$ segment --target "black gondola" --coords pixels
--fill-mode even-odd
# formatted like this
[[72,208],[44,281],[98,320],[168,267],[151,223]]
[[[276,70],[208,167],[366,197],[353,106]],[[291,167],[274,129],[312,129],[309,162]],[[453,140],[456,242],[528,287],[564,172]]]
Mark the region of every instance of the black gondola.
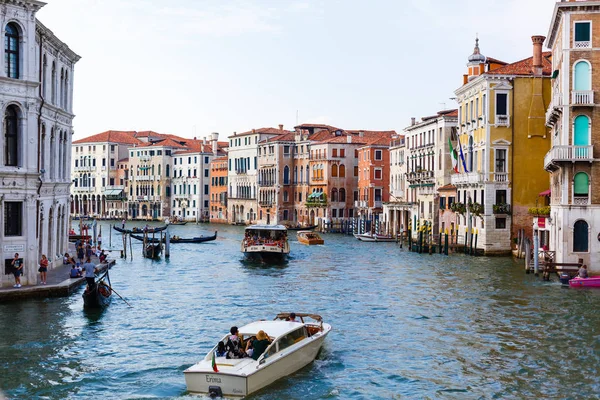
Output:
[[[199,243],[216,240],[217,236],[217,231],[214,232],[216,233],[212,236],[201,237],[185,238],[181,238],[174,236],[170,238],[170,243]],[[159,243],[160,239],[156,238],[147,238],[147,243]],[[131,237],[142,242],[145,238],[142,236],[131,234]],[[163,237],[162,241],[164,244],[165,240]]]
[[184,221],[180,222],[171,222],[170,225],[186,225],[187,223],[187,221]]
[[318,225],[311,225],[313,226],[308,226],[304,227],[300,226],[294,227],[287,227],[287,230],[290,231],[310,230],[316,229]]
[[114,227],[112,228],[121,233],[127,234],[136,233],[148,233],[148,234],[161,232],[167,229],[168,225],[165,225],[165,226],[153,228],[147,228],[149,229],[141,228],[125,229],[117,227],[118,226],[112,226]]
[[104,273],[95,279],[95,284],[93,288],[86,287],[86,289],[82,295],[84,302],[84,307],[89,308],[99,308],[107,306],[111,300],[112,290],[110,280],[107,269]]
[[160,255],[162,251],[162,244],[154,244],[151,243],[147,244],[144,250],[144,257],[147,258],[158,258]]

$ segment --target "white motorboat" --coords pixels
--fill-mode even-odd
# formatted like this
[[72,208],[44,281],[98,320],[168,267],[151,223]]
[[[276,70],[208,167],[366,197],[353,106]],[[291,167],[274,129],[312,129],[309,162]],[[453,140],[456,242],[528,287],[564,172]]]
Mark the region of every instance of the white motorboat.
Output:
[[248,257],[256,256],[264,258],[283,258],[289,254],[290,250],[287,233],[287,228],[282,225],[251,225],[245,229],[245,234],[241,244],[241,251]]
[[385,235],[377,234],[365,233],[363,234],[354,234],[354,237],[361,241],[370,242],[393,242],[397,241],[397,239],[391,235]]
[[[252,358],[230,359],[216,356],[218,344],[210,350],[203,360],[193,365],[184,371],[185,378],[188,391],[192,393],[208,394],[212,396],[225,396],[242,397],[250,394],[270,384],[283,377],[291,374],[304,367],[315,359],[327,335],[332,329],[330,325],[324,323],[319,315],[297,313],[298,322],[287,321],[289,313],[281,313],[272,321],[257,321],[239,328],[239,334],[243,337],[249,339],[257,335],[260,330],[264,331],[272,342],[256,361]],[[221,342],[226,343],[230,335],[222,337]],[[311,318],[313,321],[306,322],[304,318]]]

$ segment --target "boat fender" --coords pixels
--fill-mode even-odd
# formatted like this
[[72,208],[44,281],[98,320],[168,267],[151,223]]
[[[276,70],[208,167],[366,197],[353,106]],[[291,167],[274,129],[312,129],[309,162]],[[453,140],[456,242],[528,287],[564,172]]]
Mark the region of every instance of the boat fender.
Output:
[[600,234],[599,232],[597,239],[598,237],[598,241],[600,241]]

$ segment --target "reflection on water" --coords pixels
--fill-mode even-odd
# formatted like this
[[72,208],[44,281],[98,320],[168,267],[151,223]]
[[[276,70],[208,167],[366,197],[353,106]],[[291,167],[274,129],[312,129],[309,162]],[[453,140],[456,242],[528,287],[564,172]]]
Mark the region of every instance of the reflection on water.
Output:
[[[134,261],[118,259],[110,274],[113,287],[132,305],[131,309],[116,296],[106,310],[83,310],[81,295],[83,288],[69,298],[27,301],[0,305],[1,336],[0,347],[4,374],[0,374],[0,386],[10,398],[175,398],[187,396],[182,371],[200,359],[232,325],[242,325],[257,319],[271,319],[280,311],[319,312],[333,327],[316,362],[250,397],[254,399],[330,399],[450,398],[454,399],[497,398],[589,398],[600,392],[596,371],[600,368],[600,344],[596,330],[600,323],[600,290],[570,290],[523,273],[522,265],[507,258],[425,255],[410,254],[393,243],[363,243],[346,236],[324,234],[324,246],[305,246],[290,238],[291,255],[284,263],[276,264],[247,261],[239,250],[244,227],[193,225],[169,227],[169,232],[186,238],[219,231],[217,241],[198,244],[172,244],[170,259],[155,261],[141,258],[141,244],[132,243]],[[103,238],[117,250],[122,239],[103,224]]]

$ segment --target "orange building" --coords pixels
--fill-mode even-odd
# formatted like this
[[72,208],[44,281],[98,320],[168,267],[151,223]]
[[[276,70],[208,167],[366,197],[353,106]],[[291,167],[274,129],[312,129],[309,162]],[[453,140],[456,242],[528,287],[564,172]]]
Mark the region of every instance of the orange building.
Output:
[[[383,203],[389,201],[390,166],[389,151],[390,138],[383,137],[358,149],[358,199],[356,203],[359,218],[367,220],[378,221],[380,215],[383,211]],[[379,232],[383,231],[380,227]]]
[[211,162],[211,174],[210,197],[210,223],[227,223],[227,202],[228,180],[228,157],[222,157],[214,158]]

